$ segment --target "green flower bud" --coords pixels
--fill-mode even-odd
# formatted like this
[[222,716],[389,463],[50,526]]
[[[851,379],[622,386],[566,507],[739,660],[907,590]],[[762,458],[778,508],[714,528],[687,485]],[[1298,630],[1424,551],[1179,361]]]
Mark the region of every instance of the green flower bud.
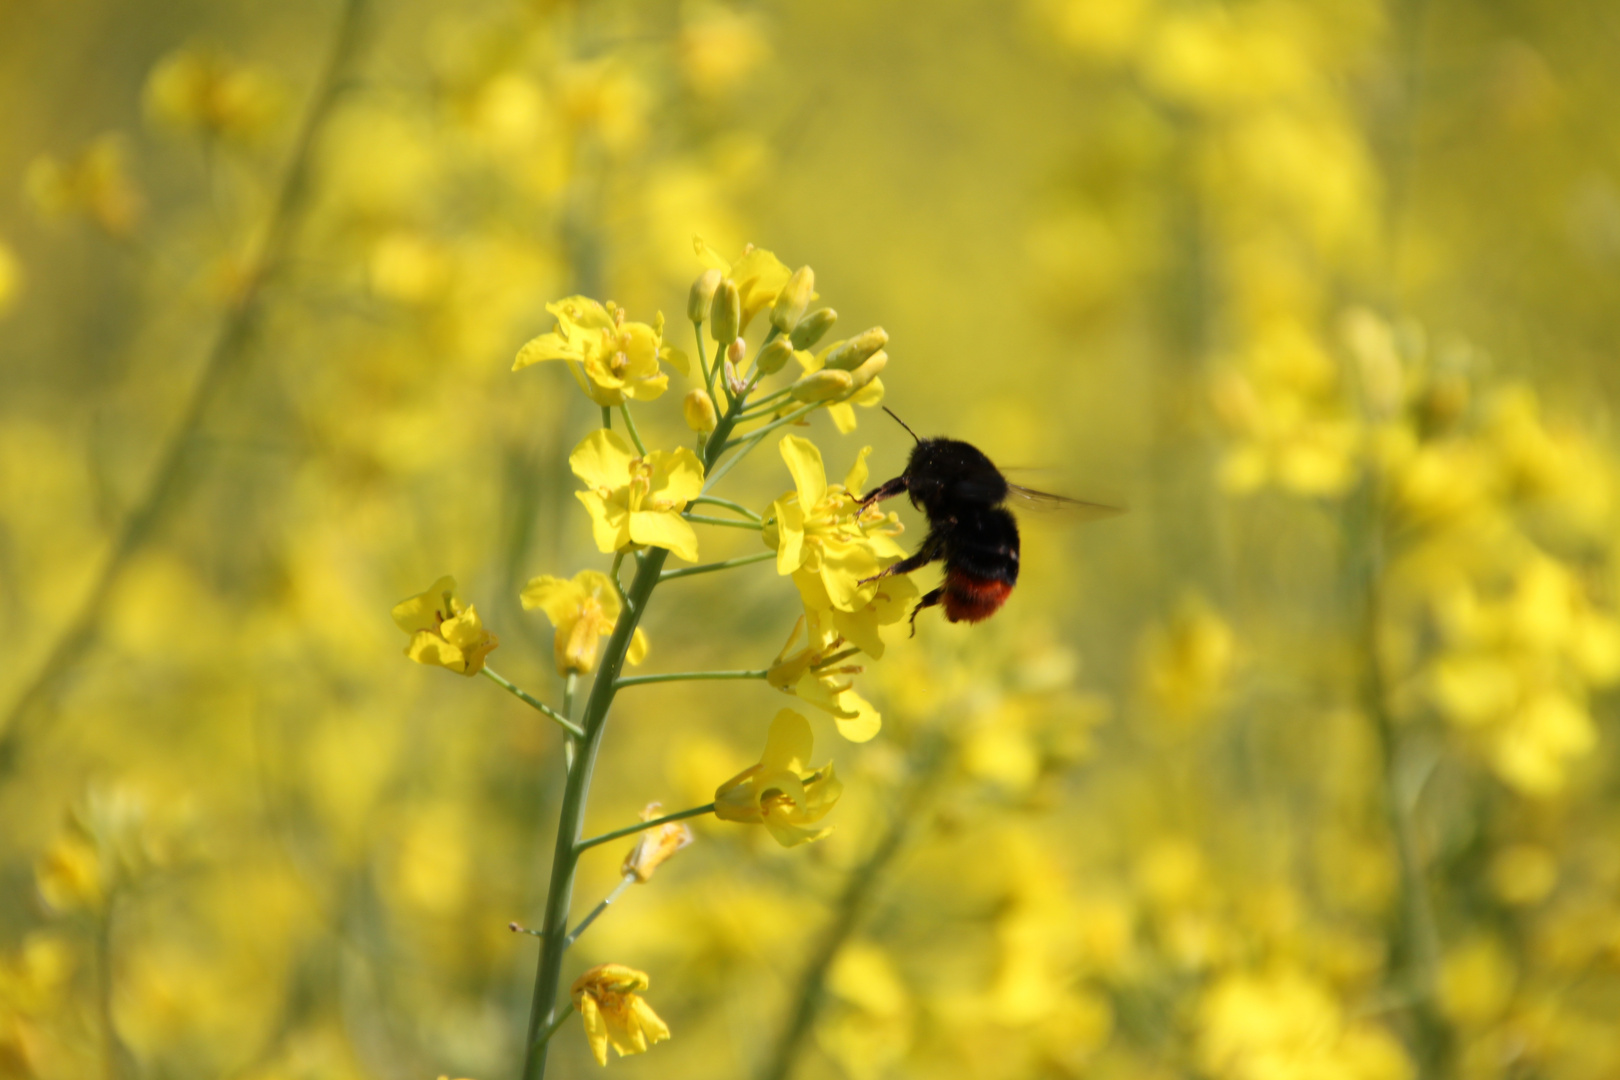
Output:
[[700,322],[706,319],[714,297],[724,276],[719,269],[712,268],[707,270],[694,281],[689,294],[688,307],[688,320],[694,322]]
[[805,403],[825,401],[839,397],[849,392],[854,385],[851,373],[838,370],[822,370],[802,377],[792,388],[792,397]]
[[888,339],[886,331],[880,327],[874,327],[855,336],[830,349],[825,358],[825,366],[832,369],[853,370],[886,346]]
[[886,351],[880,350],[851,372],[852,381],[855,388],[863,387],[875,377],[885,367],[888,360]]
[[788,340],[781,338],[777,338],[764,347],[756,358],[756,368],[764,375],[771,375],[781,370],[794,351]]
[[814,283],[814,272],[810,267],[804,266],[795,271],[778,295],[771,313],[771,324],[782,333],[791,333],[804,316],[813,293]]
[[808,349],[822,338],[838,319],[835,309],[823,308],[804,316],[792,330],[790,339],[794,350]]
[[710,323],[711,337],[715,342],[728,344],[738,337],[741,319],[741,305],[740,296],[736,283],[728,278],[720,283],[714,295],[710,311]]
[[713,432],[717,425],[717,415],[713,401],[703,389],[693,389],[683,399],[683,414],[688,427],[695,432],[705,434]]

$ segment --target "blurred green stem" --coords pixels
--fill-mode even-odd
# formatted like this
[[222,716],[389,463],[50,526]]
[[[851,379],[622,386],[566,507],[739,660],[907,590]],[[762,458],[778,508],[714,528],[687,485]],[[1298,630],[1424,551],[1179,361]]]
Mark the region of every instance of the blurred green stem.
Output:
[[360,49],[366,0],[343,0],[330,53],[318,79],[263,227],[261,254],[218,329],[190,395],[139,495],[133,500],[90,587],[0,720],[0,778],[11,772],[30,729],[26,724],[55,682],[70,671],[94,635],[99,619],[126,565],[174,503],[193,439],[218,395],[241,365],[264,313],[267,288],[283,270],[309,201],[311,167],[318,138],[355,66]]
[[1388,692],[1381,659],[1382,592],[1386,552],[1383,497],[1375,478],[1366,480],[1359,498],[1351,501],[1351,558],[1359,563],[1352,575],[1361,591],[1359,645],[1362,661],[1361,698],[1373,726],[1381,769],[1379,794],[1394,848],[1399,874],[1399,891],[1389,930],[1390,971],[1400,985],[1394,998],[1409,1002],[1406,1011],[1418,1075],[1426,1078],[1450,1075],[1451,1040],[1449,1030],[1438,1008],[1437,989],[1440,943],[1428,888],[1427,875],[1415,827],[1416,793],[1403,783],[1404,753],[1398,727],[1388,708]]
[[96,921],[96,950],[97,1016],[102,1036],[106,1080],[122,1080],[133,1073],[133,1061],[130,1053],[118,1033],[114,1013],[114,996],[113,925],[118,896],[116,888],[109,893],[104,907]]
[[634,422],[629,406],[628,401],[621,401],[620,410],[625,422],[626,428],[639,455],[645,457],[647,453],[645,445]]
[[744,521],[693,514],[689,512],[682,515],[688,522],[724,527],[749,529],[757,531],[762,528],[762,523],[755,521]]
[[761,1076],[761,1080],[788,1080],[821,1005],[827,974],[840,949],[854,932],[884,874],[902,848],[914,824],[926,806],[947,755],[944,736],[937,733],[926,738],[919,751],[913,776],[886,833],[848,880],[827,929],[811,955],[798,985],[793,1011]]
[[663,572],[660,581],[666,581],[703,574],[774,559],[778,556],[775,551],[765,551],[752,555],[739,557],[727,560]]
[[720,506],[738,513],[757,523],[762,521],[761,516],[747,507],[734,501],[705,494],[701,494],[690,500],[690,504],[704,503]]
[[691,681],[762,680],[768,676],[768,669],[755,670],[701,671],[667,673],[625,677],[617,679],[617,688],[622,689],[633,686],[672,682]]

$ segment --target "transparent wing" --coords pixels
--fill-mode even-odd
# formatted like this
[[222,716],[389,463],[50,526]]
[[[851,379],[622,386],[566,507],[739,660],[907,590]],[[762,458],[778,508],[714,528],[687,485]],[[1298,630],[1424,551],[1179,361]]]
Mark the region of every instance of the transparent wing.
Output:
[[1062,511],[1078,514],[1081,521],[1097,520],[1124,513],[1127,508],[1100,503],[1091,502],[1045,492],[1014,484],[1009,484],[1009,499],[1021,508],[1039,511]]

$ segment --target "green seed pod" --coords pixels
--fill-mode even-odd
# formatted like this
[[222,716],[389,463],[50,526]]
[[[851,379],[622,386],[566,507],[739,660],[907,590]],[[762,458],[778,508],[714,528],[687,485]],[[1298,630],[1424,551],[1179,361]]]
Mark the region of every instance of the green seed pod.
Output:
[[832,348],[825,357],[825,365],[829,368],[843,370],[853,370],[863,364],[870,357],[884,348],[888,340],[888,334],[880,327],[874,327],[855,336]]
[[695,432],[705,434],[713,432],[717,425],[717,416],[715,406],[708,394],[703,389],[693,389],[683,399],[683,414],[688,427]]
[[688,319],[694,323],[704,321],[707,317],[714,297],[723,277],[720,270],[712,268],[707,270],[694,281],[689,294],[688,309]]
[[828,308],[823,308],[804,316],[791,331],[791,344],[795,350],[808,349],[819,341],[836,322],[837,314],[835,310]]
[[849,372],[834,370],[822,370],[803,377],[792,387],[792,396],[799,401],[808,403],[825,401],[842,396],[853,388],[853,378]]
[[710,328],[712,338],[715,342],[729,344],[737,338],[740,329],[741,311],[740,295],[736,283],[726,278],[719,285],[713,297],[710,314],[711,321]]
[[793,353],[793,348],[786,339],[777,338],[762,349],[756,358],[756,368],[764,375],[771,375],[781,370]]
[[852,382],[855,388],[863,387],[868,383],[885,367],[888,360],[886,351],[879,350],[851,372]]
[[804,266],[795,271],[778,295],[771,313],[771,324],[780,332],[790,334],[804,316],[813,293],[814,285],[814,272],[810,267]]

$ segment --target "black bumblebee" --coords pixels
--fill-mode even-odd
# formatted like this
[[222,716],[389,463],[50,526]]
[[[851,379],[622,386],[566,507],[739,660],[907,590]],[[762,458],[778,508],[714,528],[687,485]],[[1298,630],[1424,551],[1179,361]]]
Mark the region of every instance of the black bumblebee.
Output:
[[884,409],[917,440],[904,472],[874,489],[860,501],[861,508],[902,493],[929,518],[929,530],[917,552],[866,581],[915,571],[939,559],[945,562],[945,582],[923,596],[911,616],[914,634],[916,617],[923,609],[943,604],[948,621],[979,622],[997,612],[1017,582],[1020,565],[1020,540],[1016,519],[1005,504],[1012,497],[1037,505],[1071,507],[1100,516],[1118,512],[1113,508],[1052,495],[1011,484],[983,452],[967,442],[945,438],[920,438],[888,408]]

